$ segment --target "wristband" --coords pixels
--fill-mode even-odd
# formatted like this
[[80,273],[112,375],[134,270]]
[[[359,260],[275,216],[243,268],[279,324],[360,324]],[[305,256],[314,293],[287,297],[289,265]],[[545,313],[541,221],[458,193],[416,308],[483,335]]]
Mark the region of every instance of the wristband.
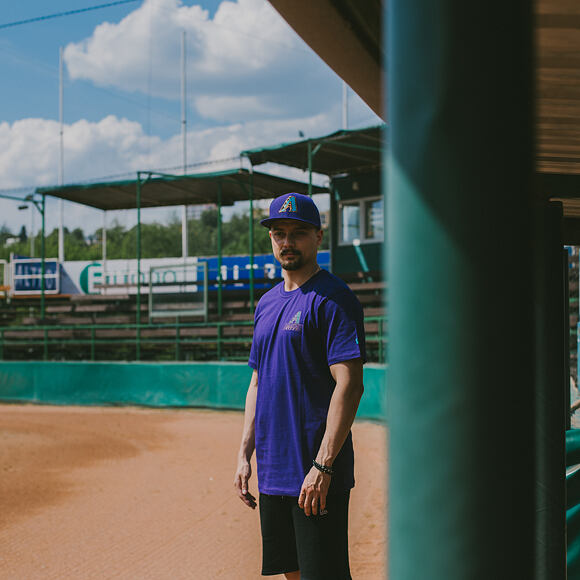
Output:
[[320,471],[331,476],[334,474],[334,470],[332,467],[323,465],[319,463],[315,460],[313,460],[313,466]]

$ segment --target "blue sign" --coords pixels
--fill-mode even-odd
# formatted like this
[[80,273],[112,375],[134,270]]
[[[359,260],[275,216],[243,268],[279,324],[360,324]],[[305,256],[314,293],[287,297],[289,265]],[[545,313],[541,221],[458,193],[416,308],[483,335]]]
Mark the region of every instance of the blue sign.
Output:
[[[221,262],[221,279],[227,289],[249,289],[250,257],[246,256],[223,256]],[[254,280],[262,280],[254,284],[255,289],[268,288],[273,285],[261,279],[279,280],[282,276],[282,268],[271,253],[266,255],[255,255],[253,259]],[[217,290],[218,272],[218,257],[199,258],[199,260],[208,263],[208,290]],[[321,267],[328,269],[330,262],[330,252],[327,250],[318,252],[318,262]]]
[[[40,294],[42,290],[41,286],[42,272],[42,260],[39,258],[17,258],[12,260],[13,274],[12,272],[13,294]],[[56,294],[59,292],[60,265],[56,259],[47,259],[44,264],[45,280],[44,287],[45,293]]]

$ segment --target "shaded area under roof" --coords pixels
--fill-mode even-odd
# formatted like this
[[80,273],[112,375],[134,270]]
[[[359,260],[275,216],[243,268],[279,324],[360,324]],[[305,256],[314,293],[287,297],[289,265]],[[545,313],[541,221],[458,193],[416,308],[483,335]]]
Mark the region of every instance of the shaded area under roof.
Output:
[[[308,184],[293,180],[245,169],[235,169],[211,173],[187,175],[168,175],[151,172],[141,172],[141,207],[146,208],[179,205],[189,205],[218,203],[221,187],[221,205],[232,205],[237,201],[253,199],[268,199],[291,192],[308,194]],[[40,195],[48,195],[104,210],[114,210],[133,209],[137,207],[137,179],[127,181],[109,182],[36,188],[36,193]],[[312,193],[326,192],[325,188],[312,185]]]
[[[536,51],[535,69],[536,87],[536,114],[534,126],[536,137],[536,167],[539,177],[537,184],[541,197],[580,198],[580,3],[576,0],[538,0],[534,4],[535,17],[534,28]],[[387,89],[382,77],[386,69],[381,23],[388,3],[383,0],[321,0],[317,2],[298,3],[293,0],[268,0],[274,7],[312,49],[381,117],[388,121],[384,107],[388,98]],[[277,160],[272,149],[265,155],[256,150],[250,153],[257,163],[268,155],[270,160],[304,168],[304,163]],[[312,170],[331,175],[329,169],[323,167]],[[569,180],[562,176],[575,176]]]
[[248,157],[253,165],[258,165],[268,162],[272,162],[305,170],[309,170],[309,150],[313,153],[310,167],[313,172],[332,176],[348,173],[360,173],[379,169],[382,163],[383,151],[383,132],[386,125],[380,125],[356,130],[341,130],[325,136],[289,143],[281,144],[277,146],[243,151],[242,155]]

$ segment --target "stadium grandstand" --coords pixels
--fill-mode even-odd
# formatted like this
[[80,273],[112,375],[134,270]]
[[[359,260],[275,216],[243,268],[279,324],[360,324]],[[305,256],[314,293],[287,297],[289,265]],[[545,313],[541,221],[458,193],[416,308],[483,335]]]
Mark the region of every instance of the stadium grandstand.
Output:
[[[3,265],[2,299],[0,303],[0,359],[7,361],[246,361],[252,336],[254,307],[261,295],[281,279],[281,270],[272,255],[254,254],[254,202],[291,192],[310,194],[331,193],[329,215],[324,226],[330,239],[329,249],[319,255],[321,265],[343,278],[357,294],[364,308],[370,362],[385,362],[386,320],[383,303],[385,284],[382,274],[381,250],[384,240],[384,215],[380,183],[382,126],[334,133],[297,142],[242,152],[241,157],[250,161],[251,169],[236,169],[192,175],[171,175],[140,171],[135,180],[73,185],[36,189],[33,200],[44,217],[46,196],[69,200],[105,211],[116,210],[137,210],[137,253],[122,260],[107,260],[106,238],[103,234],[102,260],[79,263],[45,259],[43,245],[40,258],[16,257]],[[141,255],[141,209],[177,205],[217,207],[218,229],[221,233],[222,208],[240,201],[250,202],[247,255],[224,256],[219,233],[215,255],[144,259]],[[269,162],[308,171],[308,183],[271,175],[253,168]],[[313,184],[312,173],[328,176],[328,188]]]

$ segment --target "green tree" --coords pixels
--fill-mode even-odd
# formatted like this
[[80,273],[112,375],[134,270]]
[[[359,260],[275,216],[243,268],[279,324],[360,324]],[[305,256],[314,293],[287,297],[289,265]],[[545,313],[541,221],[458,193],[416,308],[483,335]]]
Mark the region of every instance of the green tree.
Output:
[[[179,233],[174,226],[167,226],[157,223],[150,224],[141,224],[141,258],[178,257],[181,253],[181,238]],[[111,255],[111,257],[127,258],[130,259],[135,257],[137,252],[137,225],[123,235],[120,245],[114,249],[121,255]]]
[[218,250],[218,241],[217,228],[218,216],[217,209],[212,209],[205,210],[199,219],[195,220],[188,220],[188,247],[190,256],[207,256],[216,255]]
[[8,238],[13,237],[13,235],[9,227],[4,224],[0,227],[0,246],[4,246]]
[[[230,221],[224,224],[224,255],[244,255],[249,254],[250,248],[249,243],[250,239],[249,214],[234,214]],[[271,245],[267,230],[259,223],[260,219],[254,219],[253,228],[253,244],[254,254],[263,254],[272,253]]]
[[[181,257],[181,221],[175,214],[168,224],[152,223],[141,223],[141,254],[142,258]],[[218,212],[215,207],[203,212],[199,219],[193,219],[188,221],[189,256],[215,256],[218,252]],[[78,227],[71,231],[65,228],[64,235],[66,260],[99,260],[102,256],[103,231],[100,227],[88,238],[82,228]],[[222,255],[249,255],[249,214],[242,214],[234,214],[229,221],[222,223]],[[136,257],[137,226],[128,230],[116,220],[107,229],[107,258],[112,259],[132,259]],[[27,256],[31,253],[25,226],[21,228],[18,242],[6,247],[7,238],[14,237],[8,226],[4,225],[0,229],[0,259],[9,259],[11,253]],[[254,254],[271,254],[271,244],[266,228],[260,225],[260,218],[256,218],[253,225],[254,239]],[[45,254],[47,258],[58,258],[58,229],[54,228],[45,238]],[[40,236],[35,237],[35,256],[40,257]],[[328,236],[324,235],[322,249],[328,249]]]

